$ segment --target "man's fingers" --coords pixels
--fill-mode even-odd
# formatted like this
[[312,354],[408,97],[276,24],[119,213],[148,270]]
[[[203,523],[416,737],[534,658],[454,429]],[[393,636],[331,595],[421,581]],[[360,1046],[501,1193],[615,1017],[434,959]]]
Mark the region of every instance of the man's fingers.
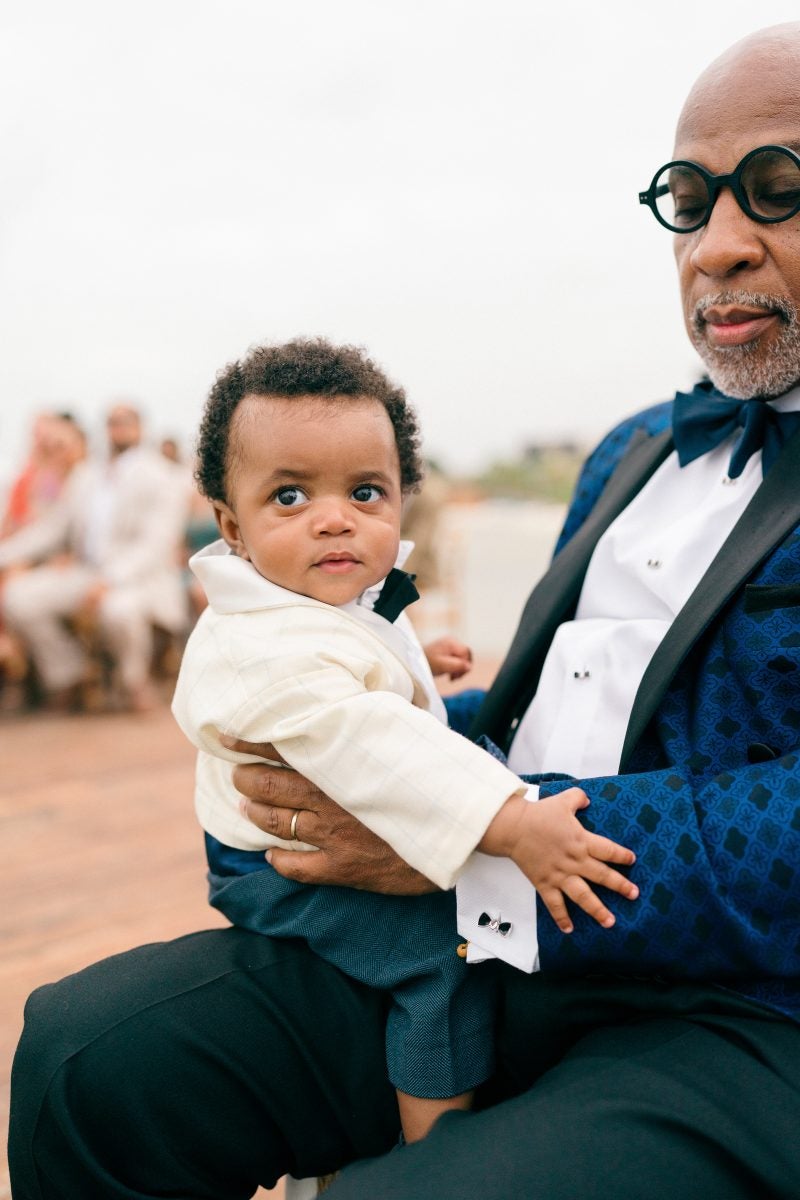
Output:
[[319,795],[318,790],[300,775],[290,769],[259,764],[236,764],[233,769],[232,780],[236,789],[249,799],[259,804],[274,805],[278,807],[295,808],[308,804],[310,798]]
[[285,759],[275,749],[270,743],[254,743],[245,741],[226,734],[220,734],[220,742],[225,748],[232,751],[266,759],[277,762],[285,763]]
[[236,764],[232,777],[234,785],[242,795],[241,810],[244,816],[264,832],[284,840],[314,841],[312,835],[317,819],[316,806],[322,803],[322,793],[305,779],[291,770],[259,764]]
[[240,811],[251,823],[268,834],[284,841],[297,841],[309,844],[314,844],[312,833],[317,823],[317,816],[313,810],[305,808],[288,808],[255,802],[243,797],[240,803]]
[[257,763],[235,765],[232,775],[234,786],[242,794],[241,809],[243,815],[257,827],[266,833],[284,840],[296,840],[314,844],[314,832],[318,823],[317,808],[332,804],[313,784],[291,769]]
[[267,858],[273,868],[285,878],[304,884],[316,884],[326,882],[327,855],[321,850],[301,852],[272,848],[267,853]]

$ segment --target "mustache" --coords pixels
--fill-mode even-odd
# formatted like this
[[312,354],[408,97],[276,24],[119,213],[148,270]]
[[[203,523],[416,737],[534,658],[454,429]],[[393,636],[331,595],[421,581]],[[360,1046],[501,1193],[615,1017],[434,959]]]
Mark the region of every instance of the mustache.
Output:
[[702,330],[704,315],[709,308],[716,306],[731,306],[756,307],[775,312],[787,326],[799,326],[798,309],[784,296],[741,290],[730,290],[704,296],[696,304],[692,314],[692,326],[698,333]]

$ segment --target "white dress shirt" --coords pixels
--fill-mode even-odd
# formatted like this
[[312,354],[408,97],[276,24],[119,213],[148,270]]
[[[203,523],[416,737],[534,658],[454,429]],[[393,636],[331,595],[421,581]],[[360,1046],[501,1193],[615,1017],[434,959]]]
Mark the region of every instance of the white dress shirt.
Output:
[[[519,723],[508,757],[509,766],[518,774],[566,773],[580,780],[616,773],[635,696],[654,652],[749,503],[762,480],[761,452],[753,453],[738,479],[728,479],[727,468],[737,433],[716,448],[681,469],[674,451],[599,539],[586,574],[574,619],[559,626],[545,661],[535,697]],[[538,970],[535,889],[512,862],[475,853],[457,881],[459,932],[469,939],[468,961],[497,956],[527,971]],[[800,410],[800,388],[771,403],[779,412]],[[477,920],[483,913],[513,925],[506,938]]]

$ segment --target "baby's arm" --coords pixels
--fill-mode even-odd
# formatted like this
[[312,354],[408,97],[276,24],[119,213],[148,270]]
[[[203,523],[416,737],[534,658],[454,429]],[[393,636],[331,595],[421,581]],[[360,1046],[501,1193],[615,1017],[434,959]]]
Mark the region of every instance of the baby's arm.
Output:
[[478,848],[486,854],[510,857],[533,884],[560,930],[565,933],[572,933],[573,925],[566,908],[565,897],[569,898],[606,929],[612,927],[616,919],[591,888],[589,882],[603,886],[632,900],[638,897],[638,888],[608,864],[630,865],[636,860],[633,852],[604,837],[590,832],[581,825],[575,814],[590,803],[585,793],[578,788],[570,789],[532,803],[519,796],[510,798],[491,822]]
[[[281,646],[281,656],[264,659],[262,621],[235,623],[227,661],[222,653],[215,618],[197,625],[184,658],[173,709],[183,729],[199,748],[216,758],[242,761],[219,742],[221,734],[272,744],[287,763],[369,827],[411,865],[442,888],[452,887],[469,855],[481,841],[491,822],[512,796],[527,810],[523,782],[502,764],[410,702],[414,682],[396,657],[352,621],[311,607],[274,631],[269,644]],[[212,789],[201,797],[198,789],[198,813],[207,830],[228,844],[249,848],[256,831],[239,813],[235,795],[226,799],[218,824],[213,807],[219,799]],[[500,829],[502,845],[489,853],[510,854],[523,870],[547,889],[546,856],[553,847],[525,849],[506,849],[518,809],[507,809]],[[242,840],[234,840],[223,819],[230,811]],[[581,837],[589,837],[573,816],[572,821]],[[582,879],[563,887],[568,896],[574,890]],[[527,830],[527,813],[519,829]]]

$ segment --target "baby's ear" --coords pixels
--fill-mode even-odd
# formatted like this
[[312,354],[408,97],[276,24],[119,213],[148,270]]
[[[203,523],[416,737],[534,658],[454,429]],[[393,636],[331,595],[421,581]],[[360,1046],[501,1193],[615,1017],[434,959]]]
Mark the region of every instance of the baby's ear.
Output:
[[249,558],[241,536],[239,524],[234,510],[222,501],[214,500],[212,504],[217,525],[223,538],[236,555],[245,559]]

